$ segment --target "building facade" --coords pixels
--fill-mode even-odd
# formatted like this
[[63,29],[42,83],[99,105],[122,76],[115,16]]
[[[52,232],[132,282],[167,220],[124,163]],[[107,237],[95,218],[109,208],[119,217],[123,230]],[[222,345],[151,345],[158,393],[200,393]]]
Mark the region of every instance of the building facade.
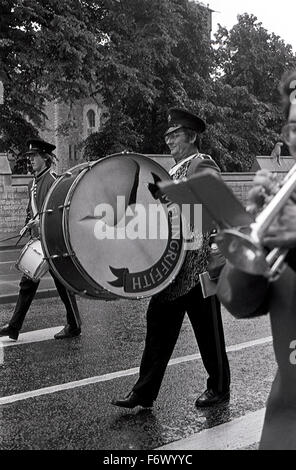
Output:
[[103,111],[107,112],[103,104],[101,96],[96,99],[88,98],[82,99],[74,103],[71,107],[64,103],[56,101],[46,104],[44,112],[47,117],[44,121],[39,133],[40,137],[56,146],[55,154],[58,158],[55,169],[59,174],[83,161],[83,143],[87,137],[91,134],[99,131],[103,124]]

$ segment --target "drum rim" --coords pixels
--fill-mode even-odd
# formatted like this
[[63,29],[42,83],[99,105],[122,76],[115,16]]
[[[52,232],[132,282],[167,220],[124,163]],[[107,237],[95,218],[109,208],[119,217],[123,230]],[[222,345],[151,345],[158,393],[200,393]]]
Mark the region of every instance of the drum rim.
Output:
[[[139,293],[139,295],[133,294],[127,295],[116,293],[107,287],[103,286],[90,276],[80,262],[72,246],[71,242],[69,226],[69,210],[64,210],[62,216],[63,232],[65,236],[65,243],[70,253],[73,253],[72,259],[76,267],[84,278],[88,279],[113,296],[125,299],[142,299],[151,297],[157,294],[169,286],[174,280],[178,274],[184,262],[186,253],[184,240],[182,236],[182,243],[179,258],[173,270],[173,277],[167,277],[161,285],[161,289],[156,287],[152,289],[153,293],[150,291]],[[171,179],[168,171],[162,166],[159,163],[143,154],[132,152],[119,152],[104,157],[94,161],[74,179],[69,189],[65,198],[64,204],[67,208],[71,202],[73,194],[86,173],[88,171],[102,162],[112,157],[136,156],[142,158],[151,164],[156,168],[156,167],[170,179]]]
[[122,157],[127,156],[131,156],[133,155],[143,157],[143,159],[149,161],[150,163],[152,162],[159,168],[167,174],[168,178],[168,179],[172,180],[171,179],[169,172],[158,162],[147,156],[147,155],[135,152],[128,152],[122,151],[124,152],[118,152],[114,154],[112,154],[102,158],[96,162],[100,161],[104,159],[116,156],[120,156]]
[[[109,293],[111,296],[125,299],[126,297],[120,294],[116,294],[111,290],[104,287],[93,279],[84,268],[80,262],[71,244],[70,232],[69,227],[69,210],[64,210],[62,216],[62,229],[64,234],[65,244],[67,248],[68,252],[73,254],[72,260],[76,268],[79,272],[87,281],[94,289],[100,288]],[[68,205],[71,201],[73,194],[81,179],[82,179],[86,172],[90,170],[100,162],[110,157],[107,156],[100,159],[93,161],[91,165],[89,165],[82,171],[77,176],[74,180],[69,188],[66,196],[64,202],[65,207],[68,207]]]
[[[71,244],[71,241],[68,220],[69,222],[69,206],[71,202],[71,199],[76,187],[79,183],[79,182],[87,172],[91,170],[94,165],[89,165],[80,172],[74,180],[68,190],[64,202],[65,207],[62,214],[62,229],[64,236],[64,240],[68,254],[71,254],[72,261],[80,274],[95,291],[99,288],[106,290],[106,289],[95,281],[88,273],[84,268],[80,262]],[[110,293],[114,295],[111,291]]]
[[[51,270],[57,278],[65,287],[71,291],[75,291],[78,293],[68,281],[60,274],[55,265],[51,260],[51,255],[49,251],[48,246],[45,235],[46,210],[45,212],[44,209],[47,205],[52,195],[56,188],[69,174],[69,169],[68,172],[64,172],[59,178],[57,178],[48,191],[44,200],[43,207],[40,219],[40,230],[41,236],[40,238],[45,256],[46,260],[48,260],[49,265]],[[70,169],[77,168],[84,164],[80,164]]]
[[[27,274],[20,268],[21,264],[21,262],[26,252],[30,246],[37,242],[39,242],[42,251],[44,251],[42,245],[40,238],[34,237],[32,237],[25,245],[21,251],[14,265],[17,270],[30,279],[35,282],[39,282],[44,275],[49,271],[49,266],[50,266],[48,262],[43,255],[42,260],[42,261],[36,270],[33,276]],[[47,266],[47,268],[41,276],[40,277],[40,272],[43,272],[42,264],[48,265]],[[32,250],[40,255],[44,254],[45,253],[40,253],[32,248]]]
[[47,244],[45,235],[45,231],[46,211],[43,211],[47,204],[51,197],[55,189],[67,175],[65,171],[61,176],[54,181],[46,195],[43,204],[42,211],[40,219],[40,239],[46,260],[48,261],[50,267],[50,271],[52,271],[59,281],[69,290],[73,290],[73,288],[60,274],[53,263],[50,262],[51,258],[51,254],[49,252]]
[[[84,275],[81,271],[81,267],[77,265],[76,256],[71,256],[71,263],[74,269],[79,276],[84,278],[85,283],[88,285],[88,289],[79,289],[76,284],[69,283],[65,276],[63,276],[57,268],[56,264],[52,260],[52,255],[49,250],[50,244],[46,239],[45,233],[47,217],[46,210],[44,210],[56,189],[72,171],[82,167],[82,169],[75,178],[88,169],[93,165],[87,162],[75,166],[62,174],[51,186],[45,198],[41,215],[40,231],[41,233],[40,241],[44,252],[45,258],[49,265],[50,269],[57,278],[68,290],[72,291],[81,296],[85,296],[88,298],[98,299],[102,298],[102,294],[99,291],[100,289],[105,290],[103,287],[93,281],[88,274]],[[65,234],[62,229],[62,241],[66,247],[66,243]],[[66,195],[67,195],[73,183],[73,181],[68,189]],[[63,201],[63,205],[65,206],[66,196]],[[61,220],[66,209],[64,207]],[[115,294],[111,293],[114,299]],[[70,254],[67,250],[65,254]]]

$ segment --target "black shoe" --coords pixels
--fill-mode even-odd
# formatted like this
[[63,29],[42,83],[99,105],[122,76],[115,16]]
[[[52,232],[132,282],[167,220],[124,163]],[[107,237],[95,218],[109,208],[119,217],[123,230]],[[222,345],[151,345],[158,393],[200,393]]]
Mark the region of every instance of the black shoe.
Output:
[[79,328],[72,328],[68,325],[66,325],[61,331],[54,335],[54,338],[57,339],[63,339],[75,337],[79,336],[81,333],[81,329]]
[[203,394],[198,397],[195,403],[196,408],[197,407],[207,407],[217,405],[221,403],[223,403],[229,400],[230,396],[230,394],[229,390],[225,392],[217,392],[211,389],[207,389]]
[[119,407],[129,408],[131,409],[136,407],[137,406],[141,406],[145,408],[151,408],[153,405],[153,400],[146,400],[142,399],[134,392],[130,392],[126,397],[122,399],[112,400],[112,404]]
[[19,335],[19,331],[9,325],[10,324],[4,324],[0,329],[0,336],[10,336],[8,337],[14,340],[17,340]]

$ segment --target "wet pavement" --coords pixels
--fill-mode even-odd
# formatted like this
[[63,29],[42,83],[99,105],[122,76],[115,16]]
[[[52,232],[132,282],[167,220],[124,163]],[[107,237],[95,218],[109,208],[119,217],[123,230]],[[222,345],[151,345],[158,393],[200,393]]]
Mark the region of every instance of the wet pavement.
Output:
[[[59,450],[152,451],[163,447],[185,449],[190,445],[195,449],[205,441],[199,440],[206,430],[206,448],[218,448],[253,450],[257,448],[260,432],[258,421],[253,421],[253,414],[264,412],[264,408],[275,370],[275,364],[271,341],[268,317],[240,321],[233,319],[224,309],[223,317],[232,377],[231,398],[229,403],[210,409],[199,410],[194,407],[195,398],[205,390],[206,376],[198,351],[190,323],[185,321],[170,364],[167,369],[158,399],[151,410],[139,408],[130,411],[111,406],[112,397],[125,396],[136,381],[145,338],[145,311],[149,299],[134,301],[128,300],[108,301],[77,298],[83,322],[82,335],[78,338],[60,341],[53,340],[53,336],[65,323],[65,314],[63,305],[58,297],[51,276],[45,276],[40,283],[37,295],[26,318],[22,332],[17,342],[1,337],[0,349],[0,450]],[[9,320],[17,297],[20,274],[15,268],[15,262],[23,246],[15,248],[8,243],[0,248],[0,319],[1,325]],[[236,433],[236,422],[241,418],[248,423],[250,437],[241,440],[234,438],[225,444],[219,434],[210,432],[221,429],[223,436],[224,424],[230,423]]]
[[[206,375],[196,345],[190,323],[185,321],[173,355],[173,362],[168,368],[157,400],[152,410],[137,408],[131,411],[118,408],[110,404],[112,398],[124,395],[130,390],[136,379],[145,337],[145,311],[148,300],[131,301],[123,300],[109,302],[77,298],[83,322],[82,337],[60,341],[54,340],[50,329],[46,340],[40,336],[43,330],[62,326],[66,318],[59,298],[35,300],[26,318],[23,330],[30,337],[32,330],[37,336],[37,342],[22,342],[22,337],[10,348],[11,340],[3,339],[0,358],[0,450],[73,450],[151,450],[175,443],[228,423],[264,408],[275,370],[275,364],[271,341],[268,317],[239,321],[234,319],[224,310],[223,315],[232,379],[230,403],[211,409],[199,410],[194,407],[195,398],[205,389]],[[1,304],[1,322],[9,321],[13,308],[13,303]],[[258,445],[255,441],[243,447],[251,451]],[[236,449],[240,444],[234,441],[231,448]],[[213,442],[213,448],[219,448],[219,442]]]

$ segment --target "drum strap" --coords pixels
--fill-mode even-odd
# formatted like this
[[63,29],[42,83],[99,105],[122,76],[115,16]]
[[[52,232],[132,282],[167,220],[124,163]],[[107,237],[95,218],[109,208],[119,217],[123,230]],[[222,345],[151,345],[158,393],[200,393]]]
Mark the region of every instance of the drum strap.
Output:
[[198,156],[200,156],[200,154],[196,153],[192,155],[191,155],[175,165],[170,169],[169,173],[171,177],[175,177],[178,171],[179,170],[187,163],[192,162],[190,161]]
[[36,182],[34,178],[33,183],[31,189],[31,204],[33,218],[34,216],[35,218],[38,212],[35,196],[36,186]]

